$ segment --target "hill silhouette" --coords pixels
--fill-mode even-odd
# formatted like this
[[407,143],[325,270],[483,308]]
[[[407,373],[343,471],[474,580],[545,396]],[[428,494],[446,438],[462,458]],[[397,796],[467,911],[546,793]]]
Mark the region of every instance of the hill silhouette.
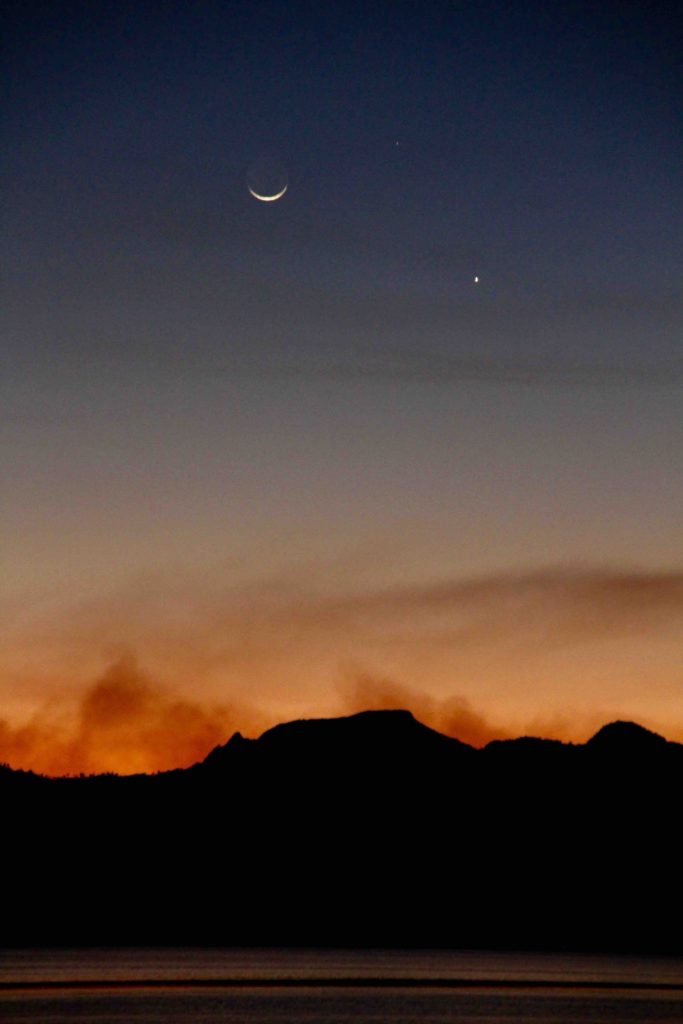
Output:
[[616,721],[603,727],[589,740],[587,745],[593,749],[599,748],[604,752],[609,752],[613,755],[624,754],[632,756],[638,752],[642,755],[650,755],[675,748],[677,744],[671,744],[659,735],[635,723],[623,721]]
[[300,721],[279,725],[252,741],[237,734],[193,767],[152,775],[50,779],[4,767],[0,773],[0,789],[7,840],[9,895],[3,919],[6,943],[378,944],[645,950],[681,948],[674,924],[681,909],[676,831],[678,796],[683,778],[683,747],[631,723],[610,723],[584,745],[530,738],[494,742],[479,750],[427,728],[406,711],[374,711],[336,719]]

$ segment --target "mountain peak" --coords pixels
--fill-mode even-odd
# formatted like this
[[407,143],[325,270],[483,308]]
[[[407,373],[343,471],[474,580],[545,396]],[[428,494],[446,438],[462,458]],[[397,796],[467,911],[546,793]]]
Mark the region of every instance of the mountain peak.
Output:
[[245,749],[249,747],[253,741],[244,738],[241,733],[237,730],[225,744],[219,745],[212,749],[200,764],[205,766],[216,767],[222,765],[230,758],[241,755]]
[[298,729],[307,728],[335,728],[348,729],[367,728],[371,729],[382,728],[403,728],[419,724],[411,711],[403,709],[390,709],[388,710],[366,710],[349,715],[326,718],[299,719],[292,721],[278,724],[263,734],[261,739],[280,732],[289,730],[294,727]]
[[660,735],[644,727],[629,721],[618,720],[604,726],[587,742],[586,746],[593,749],[623,751],[630,750],[649,750],[663,749],[668,746],[667,740]]
[[457,740],[446,736],[419,722],[410,711],[401,709],[365,711],[343,717],[303,719],[277,724],[253,741],[236,732],[226,744],[214,748],[201,765],[215,769],[242,762],[248,756],[250,765],[255,766],[265,756],[270,763],[274,757],[279,765],[316,762],[320,765],[329,764],[337,760],[370,763],[374,759],[388,757],[393,761],[411,762],[416,758],[448,755],[460,751],[471,752],[471,748]]
[[327,718],[301,719],[276,725],[264,733],[257,742],[262,746],[274,747],[293,742],[306,742],[313,739],[325,742],[355,742],[371,739],[376,742],[390,737],[396,739],[428,728],[418,722],[409,710],[375,710],[359,712],[350,716]]
[[389,756],[391,760],[410,761],[416,757],[434,756],[471,748],[420,723],[409,710],[368,710],[345,717],[301,720],[278,725],[264,733],[256,742],[258,750],[279,756],[314,759],[321,763],[340,757],[366,761]]

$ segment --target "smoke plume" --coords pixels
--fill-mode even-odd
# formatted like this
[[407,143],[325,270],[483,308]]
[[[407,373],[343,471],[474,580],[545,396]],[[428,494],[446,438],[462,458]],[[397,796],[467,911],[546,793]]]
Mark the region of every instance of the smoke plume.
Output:
[[111,771],[123,774],[155,771],[187,766],[203,758],[215,746],[223,742],[240,726],[260,727],[259,717],[244,707],[208,704],[171,695],[153,681],[138,665],[133,655],[124,655],[114,662],[83,694],[75,714],[65,721],[46,708],[28,724],[14,728],[0,719],[0,760],[10,763],[13,767],[32,769],[48,776]]
[[473,708],[469,700],[461,695],[455,695],[442,699],[436,699],[407,686],[398,684],[384,678],[377,678],[362,673],[342,690],[347,710],[351,713],[367,710],[410,710],[419,721],[444,734],[458,739],[473,746],[480,747],[494,739],[503,739],[510,736],[506,728],[490,720]]

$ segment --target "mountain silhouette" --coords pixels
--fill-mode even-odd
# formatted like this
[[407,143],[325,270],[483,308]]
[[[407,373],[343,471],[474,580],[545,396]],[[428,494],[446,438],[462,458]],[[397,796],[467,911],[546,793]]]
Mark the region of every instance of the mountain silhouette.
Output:
[[278,725],[262,734],[258,740],[246,740],[237,732],[226,745],[215,748],[203,762],[203,767],[215,770],[228,770],[240,763],[255,770],[267,766],[274,771],[283,771],[288,774],[315,772],[335,773],[343,771],[345,777],[362,773],[367,777],[378,772],[393,773],[436,771],[454,758],[475,756],[475,750],[462,742],[443,735],[417,721],[411,712],[403,710],[364,711],[344,718],[300,720]]
[[587,746],[592,749],[599,749],[603,752],[618,756],[625,754],[629,756],[646,756],[675,748],[678,744],[671,744],[658,734],[632,722],[622,721],[616,721],[601,728],[588,742]]
[[680,948],[674,924],[682,908],[676,820],[683,773],[683,747],[630,722],[609,723],[584,745],[526,737],[491,743],[480,751],[430,729],[404,710],[366,712],[344,718],[295,721],[274,727],[255,740],[237,734],[193,767],[151,775],[50,779],[4,767],[0,775],[9,895],[3,915],[6,941],[22,943],[80,943],[361,944],[650,950]]

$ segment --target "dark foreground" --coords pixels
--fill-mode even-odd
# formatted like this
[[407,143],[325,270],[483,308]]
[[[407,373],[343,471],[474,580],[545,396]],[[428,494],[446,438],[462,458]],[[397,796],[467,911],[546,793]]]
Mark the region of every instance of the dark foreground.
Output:
[[0,778],[9,891],[2,924],[6,945],[162,944],[308,946],[396,946],[682,952],[680,862],[675,834],[683,773],[683,748],[627,723],[609,725],[584,746],[528,739],[494,744],[480,752],[425,728],[404,712],[376,712],[345,719],[284,725],[251,742],[237,736],[194,768],[152,776],[50,780],[5,769]]

